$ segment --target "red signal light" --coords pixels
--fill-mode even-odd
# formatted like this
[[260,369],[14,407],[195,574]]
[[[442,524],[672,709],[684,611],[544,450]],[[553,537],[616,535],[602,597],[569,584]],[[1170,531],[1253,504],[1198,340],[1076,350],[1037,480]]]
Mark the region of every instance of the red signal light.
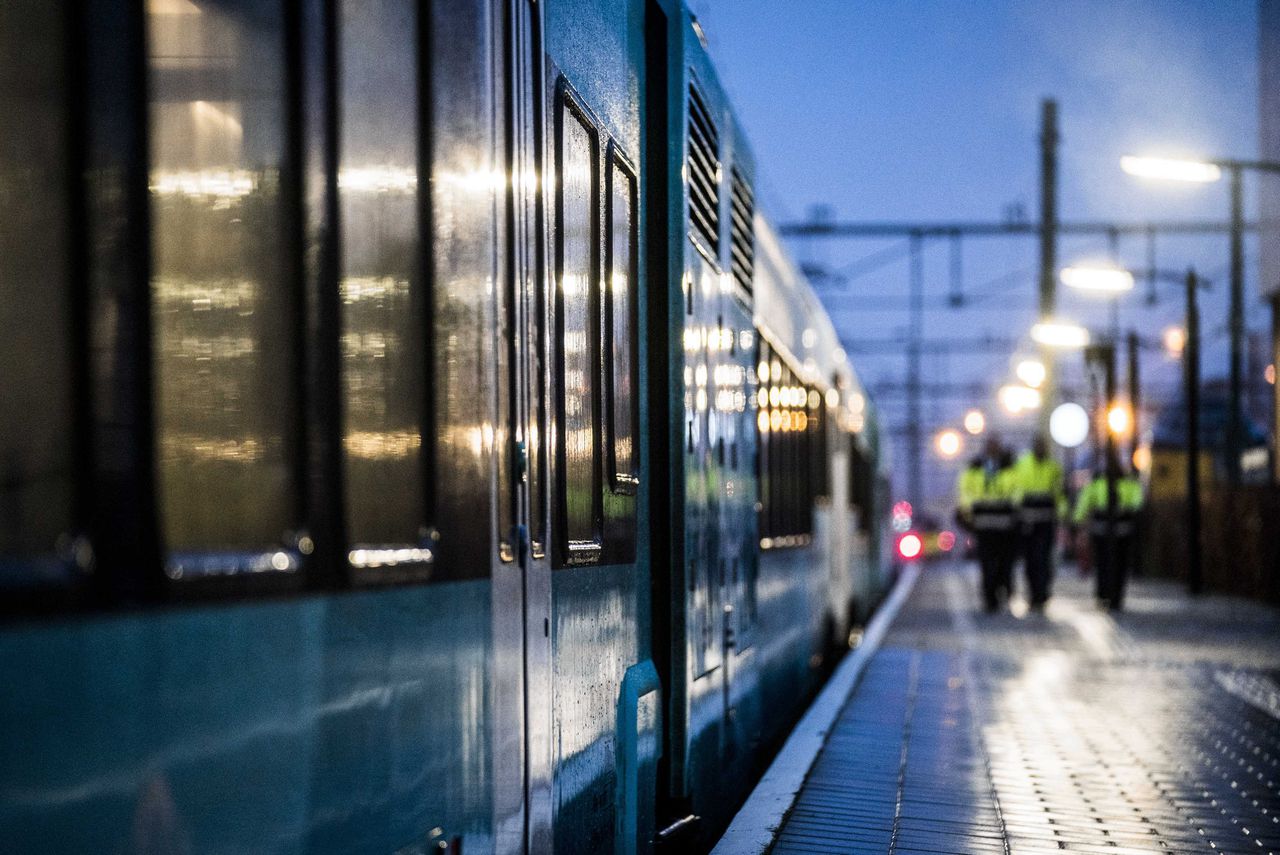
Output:
[[900,555],[903,559],[910,560],[917,558],[921,553],[923,549],[923,543],[919,535],[912,533],[907,533],[900,538],[898,544],[898,550]]
[[954,548],[956,541],[956,537],[954,533],[948,530],[943,530],[937,536],[937,544],[939,549],[944,552],[949,552]]

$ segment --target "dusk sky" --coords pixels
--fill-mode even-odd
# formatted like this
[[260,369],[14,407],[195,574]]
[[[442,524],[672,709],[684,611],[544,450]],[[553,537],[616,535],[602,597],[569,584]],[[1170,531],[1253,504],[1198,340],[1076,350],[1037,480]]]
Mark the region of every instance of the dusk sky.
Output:
[[[1010,0],[1006,2],[809,0],[690,0],[761,164],[762,195],[775,222],[804,219],[813,205],[829,205],[837,219],[852,221],[1002,220],[1009,205],[1022,203],[1029,219],[1038,219],[1038,136],[1041,98],[1057,98],[1060,111],[1060,217],[1065,220],[1227,219],[1226,185],[1166,185],[1141,182],[1120,172],[1122,153],[1175,153],[1248,158],[1258,154],[1257,7],[1248,0],[1183,1]],[[962,248],[968,309],[947,308],[949,246],[940,241],[926,246],[926,340],[1024,335],[1034,320],[1038,245],[1025,239],[967,240]],[[907,317],[890,298],[906,293],[906,252],[824,297],[846,341],[899,339]],[[1161,239],[1156,246],[1159,267],[1180,270],[1192,264],[1219,283],[1203,305],[1206,380],[1225,373],[1226,236],[1203,239]],[[925,379],[934,382],[1006,381],[1014,354],[1007,352],[925,359]],[[1157,342],[1162,328],[1181,320],[1181,300],[1166,288],[1153,308],[1136,292],[1121,301],[1120,324]],[[892,241],[849,240],[808,246],[792,241],[793,254],[840,271],[878,253],[893,256]],[[926,432],[957,423],[966,408],[975,404],[995,416],[995,401],[934,396],[925,401]],[[1144,383],[1156,402],[1176,394],[1178,365],[1154,350],[1144,354]],[[1104,332],[1109,325],[1106,304],[1060,290],[1059,311]],[[906,361],[899,355],[856,358],[863,378],[872,387],[901,379]],[[1265,330],[1269,316],[1256,294],[1256,247],[1246,243],[1249,328]],[[1106,239],[1074,239],[1059,244],[1062,263],[1108,253]],[[1133,268],[1146,267],[1146,240],[1132,239],[1120,244],[1120,261]],[[952,472],[929,454],[934,492],[949,493]],[[890,429],[902,426],[902,398],[880,397]],[[999,425],[1011,442],[1022,442],[1032,418]],[[1256,184],[1246,182],[1248,217],[1255,217]],[[1067,358],[1066,373],[1078,370],[1079,356]]]

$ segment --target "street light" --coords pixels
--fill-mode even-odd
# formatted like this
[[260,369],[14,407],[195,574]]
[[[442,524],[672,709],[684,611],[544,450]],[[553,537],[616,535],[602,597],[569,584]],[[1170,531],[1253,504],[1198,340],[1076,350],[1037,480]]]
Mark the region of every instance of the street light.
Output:
[[1039,390],[1047,377],[1047,371],[1045,364],[1037,359],[1026,359],[1018,362],[1015,368],[1015,375],[1028,387]]
[[940,432],[937,436],[935,440],[936,447],[939,453],[943,458],[950,459],[958,455],[962,448],[962,440],[958,432],[953,429],[947,429]]
[[[1244,321],[1243,194],[1243,172],[1247,170],[1280,173],[1280,163],[1213,158],[1200,160],[1148,157],[1125,156],[1121,158],[1121,168],[1132,175],[1148,178],[1204,183],[1218,181],[1225,169],[1230,175],[1230,298],[1229,321],[1230,349],[1227,442],[1228,474],[1233,485],[1238,485],[1240,478],[1240,459],[1243,443],[1243,425],[1241,415],[1241,404],[1243,395]],[[1272,297],[1272,340],[1280,342],[1280,297]],[[1273,407],[1273,434],[1280,437],[1280,408]]]
[[1134,277],[1131,272],[1123,268],[1108,266],[1089,266],[1080,265],[1063,268],[1060,272],[1060,278],[1064,285],[1079,290],[1099,292],[1114,294],[1130,291],[1134,286]]
[[1041,395],[1039,391],[1028,387],[1011,384],[1001,387],[998,393],[998,398],[1003,408],[1011,415],[1019,415],[1024,412],[1037,409],[1041,406]]
[[1053,409],[1049,423],[1050,434],[1054,441],[1064,448],[1076,448],[1087,439],[1090,424],[1089,417],[1084,408],[1075,402],[1066,402]]
[[1211,183],[1221,178],[1221,168],[1216,162],[1176,158],[1125,155],[1121,159],[1121,167],[1127,173],[1136,177],[1197,183]]
[[982,433],[985,428],[985,417],[981,411],[975,409],[967,412],[964,418],[963,424],[966,431],[972,435],[977,435]]
[[1123,403],[1113,403],[1107,411],[1107,424],[1110,431],[1119,438],[1127,435],[1132,424],[1132,413],[1129,407]]
[[1186,345],[1187,337],[1186,331],[1183,327],[1177,326],[1170,326],[1165,329],[1162,334],[1162,342],[1167,354],[1173,358],[1180,358]]
[[1090,338],[1088,330],[1077,324],[1066,321],[1047,318],[1032,326],[1030,335],[1033,340],[1048,347],[1079,349],[1088,345]]

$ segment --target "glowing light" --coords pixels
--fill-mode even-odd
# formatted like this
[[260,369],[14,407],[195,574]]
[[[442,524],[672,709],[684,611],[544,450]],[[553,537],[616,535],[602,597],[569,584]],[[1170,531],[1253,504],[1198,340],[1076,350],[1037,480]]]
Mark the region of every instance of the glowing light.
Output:
[[417,170],[385,166],[372,166],[368,167],[347,167],[338,171],[338,185],[340,189],[354,192],[375,193],[410,193],[416,190],[418,183]]
[[1060,279],[1064,285],[1080,290],[1111,293],[1129,292],[1134,286],[1134,278],[1131,272],[1122,268],[1107,266],[1082,266],[1065,267],[1060,273]]
[[1039,391],[1025,386],[1007,385],[999,389],[998,396],[1001,406],[1011,415],[1018,415],[1025,412],[1037,409],[1041,406],[1041,395]]
[[1028,388],[1039,389],[1045,381],[1047,374],[1046,366],[1040,360],[1032,359],[1027,359],[1019,362],[1015,369],[1015,374]]
[[206,197],[225,200],[234,199],[249,195],[255,188],[254,174],[244,170],[208,170],[206,171],[166,172],[156,171],[151,173],[149,184],[151,192],[163,196]]
[[1122,156],[1121,161],[1121,168],[1127,173],[1136,177],[1197,183],[1209,183],[1219,180],[1221,176],[1221,168],[1216,164],[1200,161],[1174,158],[1135,156]]
[[1052,439],[1059,445],[1066,448],[1075,448],[1084,442],[1088,435],[1089,427],[1089,417],[1085,409],[1077,403],[1069,402],[1060,405],[1053,410],[1050,417],[1049,428]]
[[1152,456],[1150,447],[1143,445],[1134,450],[1132,457],[1132,461],[1134,468],[1141,472],[1145,472],[1149,471],[1151,464]]
[[967,412],[964,417],[963,426],[968,433],[972,435],[979,435],[985,430],[985,415],[980,411],[975,409]]
[[1181,326],[1172,326],[1165,329],[1162,334],[1162,342],[1165,349],[1168,354],[1173,357],[1179,357],[1185,348],[1186,344],[1186,332]]
[[1264,370],[1264,378],[1269,385],[1275,385],[1276,377],[1276,371],[1274,363],[1272,364],[1268,364]]
[[913,505],[908,501],[902,500],[895,503],[892,508],[892,512],[895,516],[899,514],[909,516],[913,513]]
[[1117,436],[1127,435],[1132,425],[1132,412],[1126,404],[1114,404],[1107,410],[1107,422],[1109,430]]
[[400,547],[402,548],[360,548],[349,551],[348,560],[351,565],[357,567],[372,568],[397,565],[430,563],[433,559],[431,550],[422,548]]
[[956,537],[954,533],[948,530],[944,530],[939,532],[936,539],[937,545],[940,551],[947,552],[951,551],[954,547],[956,542]]
[[833,388],[827,390],[825,397],[827,407],[834,409],[834,408],[838,407],[840,399],[839,392],[837,389]]
[[1090,339],[1088,331],[1079,325],[1066,321],[1047,319],[1034,325],[1031,330],[1031,338],[1035,341],[1046,346],[1062,348],[1082,348],[1088,345]]
[[[437,179],[440,184],[469,193],[478,194],[493,192],[503,189],[507,184],[505,173],[499,170],[473,170],[464,172],[456,172],[444,171],[439,174]],[[583,181],[589,180],[589,176],[582,177]]]
[[962,440],[958,432],[951,429],[947,429],[938,433],[935,439],[935,445],[939,454],[943,457],[948,459],[953,458],[959,453],[962,447]]
[[381,432],[373,431],[354,431],[346,434],[343,438],[344,450],[352,457],[368,460],[388,460],[404,458],[418,451],[421,443],[421,434],[416,431]]
[[923,545],[921,538],[916,533],[906,533],[900,539],[898,545],[899,554],[906,560],[911,560],[917,557],[922,553]]
[[147,13],[153,15],[197,15],[201,14],[200,8],[188,0],[147,0]]

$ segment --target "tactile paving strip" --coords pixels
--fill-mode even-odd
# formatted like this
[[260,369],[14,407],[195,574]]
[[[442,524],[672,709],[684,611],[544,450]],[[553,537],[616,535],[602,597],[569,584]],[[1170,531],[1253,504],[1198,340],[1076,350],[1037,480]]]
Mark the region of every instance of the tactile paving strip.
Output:
[[1019,621],[956,613],[956,578],[941,573],[920,583],[886,648],[877,653],[843,711],[774,844],[773,855],[841,853],[1087,853],[1280,853],[1280,721],[1222,686],[1223,665],[1197,661],[1194,650],[1178,649],[1166,660],[1140,637],[1104,644],[1085,641],[1097,613],[1064,609],[1059,617]]

